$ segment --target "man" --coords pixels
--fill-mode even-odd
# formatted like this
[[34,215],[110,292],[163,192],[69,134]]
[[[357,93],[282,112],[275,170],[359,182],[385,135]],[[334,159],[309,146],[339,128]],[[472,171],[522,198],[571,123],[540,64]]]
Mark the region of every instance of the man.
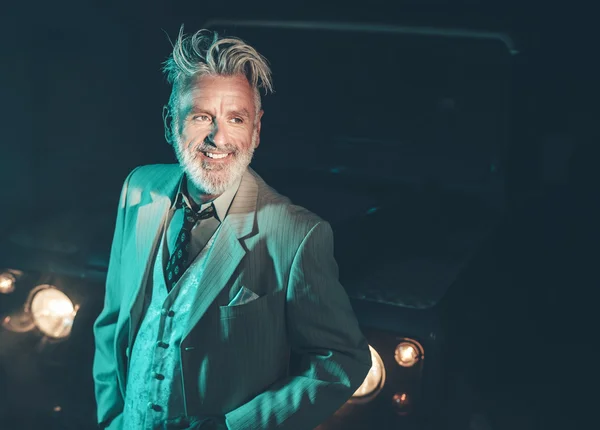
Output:
[[173,90],[164,114],[166,138],[173,145],[179,164],[142,166],[130,173],[123,186],[109,264],[104,308],[94,326],[96,344],[94,375],[99,424],[110,429],[200,428],[259,429],[312,429],[342,406],[364,380],[371,366],[369,346],[361,333],[347,297],[338,280],[337,266],[333,256],[332,232],[329,224],[275,192],[248,166],[259,143],[262,114],[259,89],[272,90],[270,71],[265,59],[254,49],[237,38],[222,38],[204,29],[189,37],[181,31],[164,69]]

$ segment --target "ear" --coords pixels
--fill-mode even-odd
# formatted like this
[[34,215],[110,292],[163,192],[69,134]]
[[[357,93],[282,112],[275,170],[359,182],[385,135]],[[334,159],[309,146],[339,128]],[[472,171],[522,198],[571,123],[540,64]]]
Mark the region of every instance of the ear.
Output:
[[165,139],[169,145],[173,145],[174,141],[173,136],[173,132],[172,128],[173,122],[173,118],[170,110],[168,106],[164,104],[162,112],[162,115],[164,127]]
[[255,125],[255,131],[257,134],[256,144],[254,149],[255,149],[259,146],[260,142],[261,122],[262,117],[264,113],[264,110],[260,109],[262,110],[259,112],[257,121]]

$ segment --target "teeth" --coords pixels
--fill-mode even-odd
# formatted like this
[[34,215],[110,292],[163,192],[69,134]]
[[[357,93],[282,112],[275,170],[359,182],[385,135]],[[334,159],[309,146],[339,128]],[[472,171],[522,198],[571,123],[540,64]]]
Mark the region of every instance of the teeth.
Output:
[[204,154],[209,157],[211,158],[218,159],[224,158],[229,154],[217,154],[206,152]]

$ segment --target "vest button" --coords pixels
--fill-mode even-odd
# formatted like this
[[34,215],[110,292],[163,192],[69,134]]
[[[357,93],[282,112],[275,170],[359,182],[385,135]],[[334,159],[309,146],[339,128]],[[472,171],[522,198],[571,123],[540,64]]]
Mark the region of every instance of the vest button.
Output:
[[174,311],[165,309],[161,309],[161,315],[165,316],[172,317],[175,315]]
[[155,379],[160,380],[161,380],[161,381],[165,379],[165,376],[157,372],[154,372],[153,375]]
[[167,349],[169,346],[169,344],[161,341],[158,341],[157,344],[157,346],[162,348]]
[[154,404],[151,402],[149,402],[148,405],[149,409],[151,409],[157,412],[158,412],[162,411],[162,407],[158,405]]

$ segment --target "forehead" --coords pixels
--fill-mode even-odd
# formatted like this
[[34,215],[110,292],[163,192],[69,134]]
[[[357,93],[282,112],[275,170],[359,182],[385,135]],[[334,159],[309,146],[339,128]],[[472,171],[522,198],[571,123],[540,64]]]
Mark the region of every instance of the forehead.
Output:
[[249,109],[254,109],[254,93],[248,81],[243,75],[227,76],[209,76],[206,75],[190,79],[182,89],[180,96],[181,96],[182,108],[196,106],[216,105],[213,107],[233,105]]

